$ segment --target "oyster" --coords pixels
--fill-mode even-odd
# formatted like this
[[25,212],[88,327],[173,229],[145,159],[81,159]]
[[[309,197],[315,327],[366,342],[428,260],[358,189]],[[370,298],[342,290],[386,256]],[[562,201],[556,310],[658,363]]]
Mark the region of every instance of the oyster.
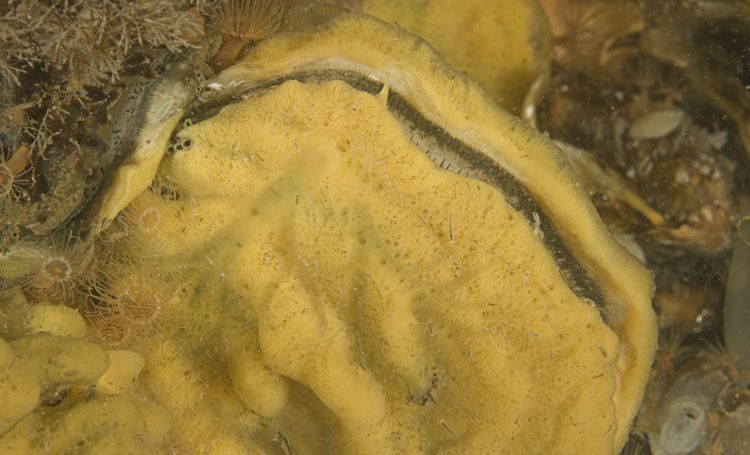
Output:
[[[150,127],[139,133],[130,167],[123,167],[88,219],[91,235],[118,218],[100,237],[108,250],[99,260],[85,315],[101,343],[144,353],[142,367],[136,354],[109,354],[172,418],[171,434],[164,445],[207,453],[280,452],[321,453],[510,452],[609,453],[622,448],[641,399],[653,355],[656,327],[651,305],[652,285],[648,272],[610,237],[558,149],[498,106],[479,85],[443,63],[426,41],[365,15],[342,14],[313,28],[287,30],[250,48],[246,58],[205,83],[192,103],[176,80],[164,84],[167,103],[147,110]],[[116,395],[124,387],[102,369],[98,384]],[[135,197],[154,177],[154,164],[167,149],[168,130],[173,140],[150,189]],[[141,430],[142,422],[130,418],[128,427]]]

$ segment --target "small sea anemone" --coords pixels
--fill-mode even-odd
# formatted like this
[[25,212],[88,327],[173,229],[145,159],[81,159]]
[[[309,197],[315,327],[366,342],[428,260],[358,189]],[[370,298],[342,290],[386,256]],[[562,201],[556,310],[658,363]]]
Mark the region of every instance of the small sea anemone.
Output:
[[[170,217],[174,215],[171,203],[180,199],[181,195],[167,179],[157,177],[147,190],[142,193],[118,214],[112,223],[102,232],[98,235],[97,240],[101,245],[103,250],[108,251],[108,257],[104,257],[99,253],[97,262],[107,270],[116,264],[124,265],[142,261],[148,258],[153,258],[154,248],[160,241],[160,232],[166,223],[170,223]],[[95,281],[101,281],[98,277]]]
[[29,261],[34,270],[20,279],[21,288],[35,300],[73,305],[75,294],[81,289],[86,273],[93,261],[93,249],[91,245],[81,244],[72,234],[60,239],[53,240],[49,245],[38,250],[32,250]]
[[117,220],[124,230],[130,236],[147,236],[153,233],[159,226],[161,219],[161,212],[155,205],[146,203],[144,204],[134,203],[127,207],[122,214]]
[[168,185],[163,184],[158,178],[140,197],[128,205],[117,217],[105,234],[102,240],[121,244],[128,252],[140,255],[149,253],[138,247],[143,239],[152,235],[160,227],[162,216],[159,206],[164,199],[173,199],[178,197]]
[[152,274],[141,273],[134,275],[130,275],[125,278],[112,280],[99,290],[92,298],[89,309],[86,313],[95,329],[95,333],[107,342],[117,345],[121,345],[153,334],[166,325],[168,318],[164,314],[164,309],[171,295],[170,280],[161,274]]
[[160,209],[161,197],[153,189],[149,192],[145,192],[119,214],[112,226],[108,230],[102,238],[106,241],[119,245],[118,252],[127,256],[139,257],[150,256],[149,246],[150,240],[162,223],[162,213]]
[[223,69],[235,62],[239,55],[249,42],[265,38],[278,30],[284,13],[287,7],[287,0],[222,0],[214,13],[216,26],[223,34],[223,44],[212,60],[218,70]]

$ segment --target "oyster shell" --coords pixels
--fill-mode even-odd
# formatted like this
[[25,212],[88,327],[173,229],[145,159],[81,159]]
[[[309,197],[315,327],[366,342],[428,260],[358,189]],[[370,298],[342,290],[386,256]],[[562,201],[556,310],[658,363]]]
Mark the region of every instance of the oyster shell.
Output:
[[[444,64],[425,41],[365,15],[343,14],[316,27],[289,31],[255,45],[244,60],[205,83],[208,94],[189,104],[189,88],[168,83],[166,110],[149,111],[153,122],[139,134],[132,167],[124,167],[89,220],[94,234],[130,203],[122,230],[108,231],[111,251],[102,265],[96,293],[111,302],[123,276],[139,276],[134,282],[160,293],[146,308],[159,330],[126,346],[145,353],[139,382],[172,417],[173,444],[203,452],[408,453],[431,451],[605,453],[621,448],[642,396],[655,344],[655,320],[650,306],[652,286],[648,272],[610,237],[558,148],[499,107],[478,84]],[[130,202],[151,178],[171,132],[174,142],[158,171],[159,182]],[[90,307],[87,317],[96,330],[115,303]],[[127,315],[117,322],[129,331]]]
[[[653,353],[655,332],[649,275],[607,233],[558,150],[498,107],[478,85],[443,64],[427,43],[370,17],[346,14],[311,30],[289,32],[258,44],[244,60],[206,83],[213,92],[186,110],[187,125],[174,139],[184,145],[161,165],[160,177],[178,197],[164,198],[152,192],[143,196],[160,214],[159,230],[134,234],[139,254],[153,264],[181,264],[175,274],[199,288],[179,298],[195,325],[178,345],[168,341],[174,356],[190,362],[188,353],[207,348],[206,337],[223,326],[232,326],[209,349],[229,366],[229,384],[244,403],[276,428],[295,451],[412,451],[424,447],[527,450],[614,451],[623,444],[642,394]],[[147,360],[143,378],[169,407],[184,406],[173,364]],[[190,414],[221,421],[221,415],[189,405]],[[231,433],[208,425],[203,432],[220,431],[233,448]],[[191,444],[200,444],[200,435],[180,433]],[[164,343],[152,340],[145,343],[154,354]],[[193,370],[199,383],[209,373]]]

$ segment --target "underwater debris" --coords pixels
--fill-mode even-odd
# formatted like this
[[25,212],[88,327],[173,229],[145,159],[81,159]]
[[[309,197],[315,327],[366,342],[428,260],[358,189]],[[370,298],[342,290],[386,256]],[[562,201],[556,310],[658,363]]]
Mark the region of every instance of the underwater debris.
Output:
[[[538,128],[549,133],[568,153],[591,192],[603,218],[623,232],[649,239],[649,248],[661,248],[663,254],[672,255],[688,250],[711,256],[727,251],[734,236],[735,190],[742,185],[733,156],[739,144],[724,139],[728,125],[710,119],[714,126],[705,127],[704,110],[687,116],[677,105],[677,101],[652,92],[666,82],[656,77],[646,93],[633,84],[614,85],[581,78],[577,73],[558,67],[551,76],[543,78],[530,93],[525,111]],[[680,115],[657,116],[655,112],[676,112]],[[691,194],[690,199],[682,196],[687,192]]]
[[[656,3],[666,5],[680,2],[597,2],[596,8],[613,7],[609,14],[614,19],[619,3],[630,3],[630,10],[639,12],[640,18],[626,14],[624,19],[640,27],[627,28],[620,24],[610,27],[621,52],[616,59],[603,64],[602,50],[586,52],[591,56],[578,61],[565,58],[583,53],[562,40],[557,41],[551,71],[539,79],[528,95],[524,112],[530,121],[557,141],[568,154],[607,224],[633,237],[643,249],[648,265],[655,271],[657,286],[655,301],[661,330],[691,334],[710,333],[722,330],[721,311],[730,248],[734,243],[739,194],[747,189],[748,162],[742,155],[742,143],[728,118],[693,94],[687,68],[665,63],[652,55],[651,42],[643,37],[659,26],[650,9]],[[563,3],[550,2],[552,24],[572,14],[580,16],[580,9],[592,2],[569,0],[581,6],[566,13]],[[674,373],[669,362],[662,361],[656,365]],[[647,393],[659,395],[658,387]],[[667,373],[651,378],[655,382]],[[606,37],[597,44],[605,47]],[[662,350],[657,356],[670,355]]]
[[[624,232],[638,235],[653,248],[660,248],[660,254],[698,254],[713,256],[727,252],[732,242],[736,209],[735,193],[746,188],[748,160],[742,156],[742,135],[730,135],[735,128],[723,112],[734,118],[733,112],[748,104],[746,93],[718,106],[695,94],[696,70],[708,64],[713,57],[701,57],[701,51],[711,40],[703,28],[710,17],[724,17],[725,31],[735,37],[737,25],[727,19],[735,6],[718,7],[723,2],[660,2],[567,0],[543,3],[557,40],[550,72],[539,79],[527,97],[525,115],[533,124],[559,142],[573,146],[590,155],[589,161],[601,168],[611,188],[603,192],[601,185],[591,188],[596,204],[606,221]],[[599,37],[586,42],[596,50],[580,50],[573,39],[563,39],[576,22],[589,23]],[[612,62],[600,57],[608,42],[626,57]],[[723,60],[742,61],[728,57],[741,46],[734,40],[721,53]],[[723,72],[732,87],[742,80],[741,70],[733,68],[734,73]],[[674,64],[676,57],[689,53],[694,66]],[[713,11],[690,16],[688,3]],[[659,41],[648,37],[670,35]],[[653,208],[659,209],[658,217],[654,217]],[[722,35],[722,31],[714,30],[713,35]],[[685,40],[674,37],[688,34]]]

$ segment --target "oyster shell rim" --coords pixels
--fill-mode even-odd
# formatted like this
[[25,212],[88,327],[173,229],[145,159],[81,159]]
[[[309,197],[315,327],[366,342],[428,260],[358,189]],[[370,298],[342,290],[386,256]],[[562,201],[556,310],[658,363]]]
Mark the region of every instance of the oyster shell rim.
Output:
[[[618,336],[620,348],[617,364],[617,390],[613,396],[617,420],[614,449],[618,450],[626,443],[631,422],[637,413],[644,393],[656,347],[657,323],[651,303],[654,292],[653,277],[642,265],[611,237],[563,154],[551,141],[497,105],[483,88],[464,74],[446,65],[428,42],[373,17],[352,13],[342,13],[331,20],[310,29],[286,32],[259,43],[243,59],[208,82],[217,92],[236,93],[244,83],[272,79],[274,74],[303,70],[336,68],[356,71],[397,91],[428,120],[489,158],[515,177],[540,204],[553,223],[564,228],[561,236],[575,256],[602,287],[605,293],[608,324]],[[366,27],[373,27],[367,32],[380,34],[383,42],[399,42],[408,37],[411,41],[385,50],[351,38],[361,36]],[[450,81],[449,93],[442,92],[435,80],[438,76]],[[369,56],[365,58],[355,52],[356,45],[368,46]],[[448,125],[443,119],[452,116],[456,125]],[[397,58],[419,53],[421,58]],[[583,202],[578,206],[569,201]],[[496,133],[502,127],[504,135]]]

